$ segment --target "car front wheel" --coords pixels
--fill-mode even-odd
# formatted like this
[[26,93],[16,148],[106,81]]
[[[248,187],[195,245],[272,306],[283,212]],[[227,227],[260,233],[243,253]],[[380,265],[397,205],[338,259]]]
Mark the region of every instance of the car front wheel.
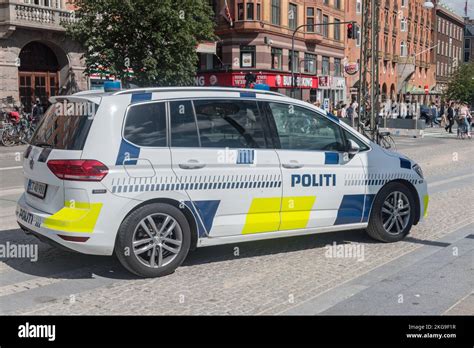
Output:
[[415,202],[412,194],[406,186],[398,182],[394,182],[386,185],[377,195],[373,205],[367,230],[368,235],[377,240],[385,242],[396,242],[402,240],[410,231],[413,225],[415,214]]

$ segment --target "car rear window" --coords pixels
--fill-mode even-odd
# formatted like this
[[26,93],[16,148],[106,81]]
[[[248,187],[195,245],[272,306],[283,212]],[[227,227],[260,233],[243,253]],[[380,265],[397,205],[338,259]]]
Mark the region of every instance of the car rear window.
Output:
[[82,150],[91,126],[98,105],[90,102],[73,102],[66,100],[52,104],[41,118],[37,128],[30,142],[31,145],[42,147],[65,150]]

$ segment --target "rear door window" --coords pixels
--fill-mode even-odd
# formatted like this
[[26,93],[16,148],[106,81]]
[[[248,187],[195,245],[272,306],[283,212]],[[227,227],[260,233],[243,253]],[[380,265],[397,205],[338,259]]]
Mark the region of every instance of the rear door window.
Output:
[[190,101],[174,101],[170,103],[170,113],[171,135],[171,147],[198,147],[200,146],[196,120],[194,115],[193,106]]
[[201,144],[202,147],[215,148],[267,148],[267,143],[262,124],[263,120],[256,102],[243,100],[196,100],[194,103]]
[[64,100],[51,105],[41,119],[37,129],[30,142],[33,146],[45,147],[64,150],[82,150],[95,115],[98,105],[90,102],[72,102]]
[[134,105],[129,108],[126,118],[124,130],[124,138],[134,144],[139,146],[152,147],[163,147],[167,146],[166,127],[166,110],[164,101],[159,103],[150,103]]

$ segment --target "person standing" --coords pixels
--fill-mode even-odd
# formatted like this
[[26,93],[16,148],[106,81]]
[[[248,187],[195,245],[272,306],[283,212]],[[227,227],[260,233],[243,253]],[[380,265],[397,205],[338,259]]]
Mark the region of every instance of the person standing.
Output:
[[471,137],[470,123],[472,119],[468,106],[465,104],[461,104],[459,112],[460,124],[463,125],[465,132],[470,139]]
[[437,123],[437,119],[438,113],[437,115],[437,110],[436,106],[434,102],[431,103],[430,114],[430,126],[433,127],[433,124],[436,123]]
[[449,105],[447,112],[447,121],[448,123],[446,127],[445,128],[446,132],[449,132],[450,134],[454,133],[452,131],[452,127],[454,123],[455,112],[454,109],[454,102],[451,102]]

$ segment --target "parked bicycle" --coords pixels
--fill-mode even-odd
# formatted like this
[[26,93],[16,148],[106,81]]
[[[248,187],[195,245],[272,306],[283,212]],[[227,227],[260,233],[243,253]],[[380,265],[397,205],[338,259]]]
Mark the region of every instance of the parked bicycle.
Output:
[[[386,131],[380,131],[378,127],[379,126],[376,126],[375,131],[376,137],[375,142],[382,147],[388,150],[391,150],[396,151],[396,145],[394,140],[390,132]],[[360,127],[360,132],[365,136],[370,139],[372,139],[372,133],[374,133],[370,126],[361,122],[359,123]]]

